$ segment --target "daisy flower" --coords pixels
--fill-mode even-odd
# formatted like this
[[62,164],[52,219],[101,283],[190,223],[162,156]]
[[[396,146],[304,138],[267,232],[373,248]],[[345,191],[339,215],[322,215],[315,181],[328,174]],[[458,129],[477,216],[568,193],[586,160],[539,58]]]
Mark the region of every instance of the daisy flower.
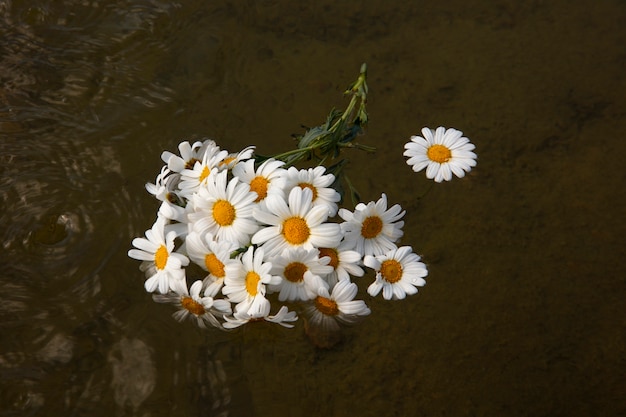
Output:
[[202,161],[204,155],[207,149],[212,148],[220,149],[213,140],[208,140],[208,139],[203,142],[197,141],[192,144],[185,140],[178,145],[180,156],[168,151],[164,151],[161,155],[161,159],[166,163],[168,168],[173,172],[180,173],[185,169],[192,169],[196,162]]
[[295,312],[289,311],[286,306],[282,306],[278,312],[274,316],[268,315],[261,317],[254,317],[242,311],[234,313],[232,317],[224,316],[225,323],[223,325],[224,328],[231,329],[235,328],[247,323],[255,321],[260,321],[262,320],[278,324],[289,329],[295,326],[290,323],[297,320],[297,316]]
[[255,146],[248,146],[239,152],[233,153],[228,154],[218,165],[220,170],[231,169],[239,163],[239,162],[249,160],[252,156],[255,150]]
[[190,259],[209,274],[204,278],[203,283],[206,287],[205,291],[205,295],[213,297],[218,294],[222,287],[226,276],[226,265],[238,263],[236,259],[231,259],[231,253],[238,249],[238,245],[228,241],[215,241],[213,235],[209,233],[202,235],[192,230],[188,235],[186,239],[186,252]]
[[412,295],[418,292],[417,287],[424,286],[426,282],[423,278],[428,272],[424,263],[420,262],[420,256],[412,252],[412,248],[408,246],[404,246],[399,248],[394,249],[383,255],[375,256],[365,256],[364,261],[365,265],[376,271],[376,280],[368,288],[368,293],[374,297],[382,290],[384,299],[404,299],[407,295]]
[[167,166],[163,166],[154,183],[146,183],[145,187],[147,191],[161,201],[177,202],[181,199],[175,194],[180,175],[172,172]]
[[260,222],[268,225],[257,232],[250,241],[254,244],[262,244],[265,249],[267,256],[272,256],[282,253],[284,249],[289,249],[302,247],[306,249],[311,249],[315,247],[333,247],[338,244],[341,239],[341,230],[338,224],[332,223],[324,223],[328,217],[328,209],[324,206],[312,206],[312,190],[305,188],[294,187],[289,194],[289,203],[277,196],[271,196],[266,199],[266,211],[256,207],[253,212],[254,217]]
[[254,249],[251,245],[241,258],[241,262],[230,264],[226,266],[227,274],[222,292],[231,302],[236,303],[235,312],[243,312],[252,317],[263,317],[268,315],[270,311],[270,302],[265,297],[267,285],[278,285],[282,281],[280,277],[271,274],[272,264],[268,262],[263,262],[264,252],[262,248]]
[[412,136],[410,141],[405,146],[404,156],[409,157],[406,162],[416,172],[426,168],[426,175],[428,179],[434,179],[435,182],[450,181],[453,174],[461,178],[475,166],[477,155],[472,151],[476,148],[467,138],[462,136],[462,132],[452,128],[448,129],[439,126],[436,130],[425,128],[421,131],[423,136]]
[[285,174],[286,185],[284,191],[289,192],[293,187],[307,188],[312,191],[312,202],[313,206],[325,206],[328,210],[329,218],[336,215],[338,208],[337,204],[341,198],[340,194],[333,188],[330,187],[335,180],[334,174],[324,174],[327,169],[323,166],[318,166],[313,168],[299,170],[294,167],[290,167]]
[[358,291],[358,285],[349,281],[339,281],[330,294],[327,288],[323,287],[318,288],[318,294],[306,308],[309,317],[310,325],[333,330],[339,328],[338,323],[349,324],[355,323],[360,317],[369,315],[371,312],[363,300],[353,300]]
[[249,245],[251,235],[258,230],[258,225],[252,217],[253,203],[257,195],[250,192],[249,185],[241,182],[235,177],[227,183],[227,171],[223,171],[215,175],[214,179],[208,182],[206,187],[199,190],[192,198],[193,210],[188,216],[192,229],[202,234],[207,233],[213,234],[217,240],[225,240],[241,246]]
[[343,208],[339,210],[339,216],[345,221],[341,226],[345,234],[344,239],[358,252],[364,256],[369,255],[379,255],[397,247],[395,243],[403,234],[402,228],[405,222],[399,220],[406,214],[397,203],[387,210],[387,196],[383,193],[380,199],[376,202],[370,202],[366,205],[362,203],[357,204],[353,213]]
[[[255,202],[263,204],[266,197],[270,195],[277,195],[284,199],[284,193],[283,189],[285,185],[284,173],[286,173],[285,169],[281,168],[285,163],[271,158],[263,162],[255,171],[254,165],[255,161],[250,160],[237,164],[233,169],[233,175],[237,177],[242,181],[250,185],[250,190],[258,194]],[[261,208],[265,208],[264,204]]]
[[180,322],[184,321],[188,317],[195,318],[197,325],[202,328],[207,328],[207,324],[211,325],[218,328],[223,327],[215,316],[222,317],[227,314],[231,314],[231,307],[228,301],[220,299],[216,300],[209,296],[201,296],[203,286],[202,281],[198,280],[194,282],[189,290],[187,290],[186,284],[181,294],[153,295],[153,299],[157,302],[162,303],[171,303],[179,307],[179,310],[174,313],[173,317]]
[[184,168],[181,172],[181,180],[179,184],[180,194],[186,198],[191,198],[192,195],[200,189],[205,187],[209,183],[209,179],[212,173],[217,173],[219,163],[227,156],[228,152],[221,150],[216,144],[210,144],[205,150],[201,160],[195,160],[192,168]]
[[146,270],[148,278],[145,282],[145,289],[149,292],[153,292],[158,289],[159,292],[163,294],[171,290],[176,291],[180,289],[181,285],[186,287],[185,280],[185,272],[183,267],[188,265],[189,259],[185,256],[179,253],[174,252],[174,240],[177,235],[175,231],[165,232],[166,220],[162,217],[158,217],[151,229],[145,232],[146,238],[137,238],[133,239],[132,244],[136,249],[131,249],[127,252],[129,257],[139,260],[144,261],[142,270]]
[[328,288],[328,285],[321,277],[332,272],[333,268],[327,264],[329,258],[319,259],[319,250],[315,249],[308,250],[301,248],[287,249],[279,256],[272,258],[272,268],[271,273],[283,277],[282,281],[277,285],[270,285],[269,288],[272,292],[279,292],[278,299],[282,301],[310,300],[316,296],[320,287]]
[[362,257],[359,252],[352,250],[352,246],[350,242],[342,241],[337,247],[329,248],[319,248],[319,258],[329,257],[329,266],[333,267],[333,271],[324,277],[332,289],[338,281],[350,280],[350,275],[360,277],[364,275],[364,272],[360,265]]

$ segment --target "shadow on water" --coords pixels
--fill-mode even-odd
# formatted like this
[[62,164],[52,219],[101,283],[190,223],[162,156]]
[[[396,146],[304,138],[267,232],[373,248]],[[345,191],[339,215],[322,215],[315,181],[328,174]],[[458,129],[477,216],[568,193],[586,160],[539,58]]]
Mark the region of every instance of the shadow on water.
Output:
[[[625,7],[609,0],[574,6],[568,2],[426,2],[401,6],[379,1],[357,3],[268,1],[229,2],[103,1],[0,1],[0,412],[0,416],[47,415],[245,415],[615,415],[626,412],[624,378],[614,370],[624,368],[625,340],[623,258],[624,203],[623,142],[615,139],[624,127]],[[362,295],[374,313],[331,351],[315,349],[302,336],[301,322],[294,331],[256,326],[231,333],[205,332],[174,321],[166,307],[153,303],[143,289],[143,275],[126,254],[132,239],[151,227],[157,206],[142,187],[157,175],[162,150],[174,151],[179,140],[209,135],[230,151],[255,143],[264,153],[286,150],[291,132],[321,123],[331,106],[342,107],[341,93],[365,60],[370,68],[370,124],[363,142],[378,147],[378,155],[351,155],[354,182],[368,202],[384,193],[407,209],[404,244],[412,244],[430,266],[427,286],[414,298],[391,304]],[[434,187],[406,167],[400,151],[404,142],[424,125],[458,127],[477,145],[478,167],[465,179]]]

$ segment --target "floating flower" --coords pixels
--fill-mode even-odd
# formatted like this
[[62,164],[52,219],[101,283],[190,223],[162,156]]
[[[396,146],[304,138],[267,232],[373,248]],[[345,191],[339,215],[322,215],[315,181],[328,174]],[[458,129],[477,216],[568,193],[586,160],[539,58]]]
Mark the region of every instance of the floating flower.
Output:
[[321,286],[318,290],[318,295],[309,303],[305,307],[305,315],[309,319],[305,321],[305,331],[313,343],[318,347],[327,348],[331,347],[341,340],[340,323],[350,325],[355,323],[365,316],[370,315],[370,310],[362,300],[354,300],[358,290],[357,285],[347,280],[342,280],[337,283],[330,294],[327,288]]
[[215,316],[222,317],[227,314],[231,314],[231,307],[228,301],[220,299],[214,299],[209,296],[201,296],[203,286],[202,281],[198,280],[194,282],[189,290],[187,290],[186,284],[181,294],[153,295],[153,299],[157,302],[164,303],[171,303],[179,307],[179,310],[173,314],[173,317],[180,322],[184,321],[188,317],[195,318],[198,326],[205,329],[207,324],[218,328],[222,326]]
[[209,182],[210,175],[219,172],[218,166],[224,159],[228,155],[227,151],[222,150],[213,142],[204,147],[204,154],[201,160],[192,159],[193,165],[190,167],[185,167],[181,172],[181,180],[179,184],[180,195],[188,199],[196,192],[200,189],[205,187]]
[[307,188],[311,190],[312,194],[312,206],[325,206],[328,210],[329,217],[335,216],[338,209],[337,203],[341,200],[340,194],[331,186],[335,180],[334,174],[325,174],[326,170],[325,166],[316,166],[315,168],[303,169],[298,170],[297,168],[291,167],[286,171],[285,178],[286,182],[285,189],[287,193],[294,187]]
[[339,281],[350,280],[350,276],[362,277],[364,272],[360,265],[363,256],[358,252],[350,249],[354,246],[349,242],[343,241],[336,247],[328,248],[319,248],[319,258],[329,257],[329,266],[333,267],[333,271],[326,275],[325,278],[331,288]]
[[282,280],[279,276],[275,276],[271,274],[272,264],[268,262],[263,262],[264,252],[262,248],[254,249],[251,245],[241,258],[241,262],[233,263],[226,266],[227,274],[222,292],[231,302],[236,303],[235,312],[242,312],[254,318],[267,316],[270,311],[270,303],[265,297],[267,285],[279,285]]
[[334,270],[331,266],[327,265],[328,258],[321,260],[317,249],[311,249],[298,248],[294,249],[287,249],[279,256],[272,258],[272,273],[283,278],[279,285],[270,285],[269,288],[272,292],[279,292],[278,301],[293,301],[300,300],[305,301],[314,298],[317,294],[320,287],[328,287],[328,284],[321,278]]
[[404,156],[409,157],[407,163],[416,172],[426,168],[426,175],[428,179],[434,179],[435,182],[450,181],[453,174],[461,178],[475,166],[477,155],[472,151],[476,148],[467,138],[462,136],[462,132],[455,129],[447,129],[439,127],[435,130],[423,128],[421,132],[423,136],[412,136],[410,141],[405,146]]
[[376,271],[376,280],[368,288],[368,293],[374,297],[382,290],[384,299],[404,299],[407,295],[412,295],[418,292],[417,287],[424,286],[426,282],[423,278],[428,272],[425,265],[420,261],[420,257],[416,254],[412,252],[412,248],[408,246],[404,246],[399,248],[394,249],[383,255],[373,256],[365,256],[364,261],[365,265]]
[[166,220],[162,217],[158,217],[151,229],[145,232],[146,238],[137,238],[133,239],[132,244],[136,249],[129,249],[128,256],[132,258],[144,261],[143,268],[146,272],[148,278],[145,282],[145,289],[149,292],[153,292],[158,289],[159,293],[166,294],[170,289],[174,291],[180,290],[182,284],[186,289],[185,278],[185,270],[181,268],[189,264],[189,259],[185,256],[179,253],[174,252],[174,240],[177,235],[175,231],[165,232]]
[[284,249],[302,248],[309,249],[316,247],[333,247],[339,243],[342,237],[339,225],[334,223],[324,223],[328,217],[328,210],[326,206],[312,206],[312,190],[305,188],[294,187],[289,194],[289,203],[277,196],[268,197],[266,201],[266,211],[258,207],[254,209],[254,217],[260,222],[268,225],[257,232],[251,239],[253,244],[262,244],[266,252],[266,255],[271,257],[282,253]]
[[208,149],[211,152],[220,150],[214,140],[207,139],[203,142],[197,141],[191,144],[187,141],[181,142],[178,147],[180,156],[168,151],[164,151],[161,156],[161,159],[166,163],[168,168],[173,172],[180,173],[185,169],[193,169],[196,162],[202,161]]
[[212,234],[208,233],[204,236],[192,230],[186,237],[186,252],[190,259],[209,274],[204,278],[203,283],[206,287],[205,291],[205,295],[213,297],[218,294],[222,287],[226,276],[226,265],[240,262],[231,258],[231,254],[238,249],[238,245],[228,241],[219,241],[215,240]]
[[345,209],[339,209],[339,216],[345,220],[341,226],[345,234],[344,239],[351,247],[364,256],[369,255],[379,255],[385,253],[390,250],[396,248],[395,242],[403,235],[402,229],[404,222],[399,220],[406,214],[397,203],[387,210],[387,196],[383,193],[380,199],[376,202],[370,202],[366,205],[362,203],[357,204],[353,213]]
[[283,189],[285,185],[285,180],[284,175],[286,170],[281,168],[285,163],[271,158],[263,162],[255,171],[253,159],[237,164],[233,169],[233,175],[239,178],[241,181],[250,185],[250,190],[258,195],[255,202],[263,204],[267,196],[272,195],[277,195],[284,199],[284,193]]
[[208,182],[206,187],[202,188],[192,197],[193,211],[188,216],[192,229],[201,234],[210,233],[214,235],[217,240],[232,242],[241,246],[249,245],[251,235],[257,231],[258,225],[252,216],[253,205],[256,195],[250,192],[249,185],[241,182],[235,177],[227,183],[227,171],[223,171],[215,175],[214,180]]

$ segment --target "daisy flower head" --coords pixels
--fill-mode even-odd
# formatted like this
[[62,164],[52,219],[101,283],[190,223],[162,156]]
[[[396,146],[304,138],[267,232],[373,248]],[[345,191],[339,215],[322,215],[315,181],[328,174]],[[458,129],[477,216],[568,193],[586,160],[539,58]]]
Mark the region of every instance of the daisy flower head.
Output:
[[237,177],[242,181],[250,185],[250,190],[257,194],[256,203],[263,204],[262,208],[265,208],[264,201],[268,195],[277,195],[284,199],[284,189],[286,181],[284,177],[286,170],[282,168],[284,162],[270,158],[265,161],[255,170],[254,160],[247,160],[236,165],[233,169],[233,175]]
[[249,160],[252,156],[256,147],[254,146],[248,146],[239,152],[231,153],[226,155],[224,159],[219,163],[219,169],[221,170],[234,168],[239,162]]
[[235,312],[242,312],[252,317],[264,317],[268,315],[270,311],[270,302],[265,297],[267,285],[277,285],[281,283],[281,278],[271,274],[272,264],[268,262],[263,262],[264,252],[262,248],[255,249],[251,245],[241,258],[241,262],[230,264],[226,266],[227,274],[222,292],[231,302],[236,303]]
[[171,290],[176,291],[180,290],[181,286],[186,286],[185,279],[185,271],[183,267],[188,265],[189,259],[185,256],[179,253],[174,252],[174,240],[178,234],[175,231],[171,230],[166,233],[166,219],[159,216],[153,225],[151,229],[145,232],[145,238],[137,238],[133,239],[132,244],[135,248],[128,250],[128,256],[134,259],[144,261],[142,270],[146,271],[147,279],[145,282],[145,290],[151,293],[158,289],[160,293],[165,294]]
[[168,168],[173,172],[180,173],[185,169],[192,169],[197,161],[201,161],[207,149],[212,148],[218,148],[215,141],[207,139],[203,142],[197,141],[192,144],[188,141],[183,141],[178,146],[180,156],[168,151],[164,151],[161,155],[161,159],[166,163]]
[[384,192],[377,202],[370,202],[366,205],[362,203],[357,204],[353,213],[343,208],[339,210],[339,216],[345,221],[341,225],[345,241],[358,252],[364,256],[371,255],[380,255],[396,247],[395,243],[403,234],[402,228],[405,222],[400,220],[406,214],[397,203],[387,210],[387,198]]
[[231,254],[239,248],[237,244],[227,241],[219,241],[214,239],[213,235],[209,233],[202,235],[192,230],[187,236],[186,241],[186,252],[190,259],[208,273],[203,281],[205,287],[205,295],[213,297],[218,294],[222,287],[226,276],[226,265],[238,263],[236,259],[231,259]]
[[245,247],[250,241],[250,236],[258,230],[258,225],[252,216],[253,205],[256,195],[250,192],[249,185],[241,182],[235,177],[230,179],[227,184],[227,171],[222,171],[209,180],[206,187],[200,189],[192,198],[193,210],[188,216],[192,229],[202,234],[207,233],[213,234],[216,239],[221,241],[225,240]]
[[171,171],[167,166],[163,166],[154,183],[146,183],[145,187],[147,191],[161,201],[167,201],[175,203],[181,200],[176,194],[178,181],[180,180],[180,175]]
[[235,312],[232,317],[224,316],[225,323],[223,325],[224,328],[231,329],[236,328],[247,323],[257,321],[265,321],[278,324],[289,329],[295,326],[291,323],[297,320],[298,317],[294,311],[289,311],[286,306],[282,306],[275,315],[268,315],[261,317],[253,317],[245,312],[241,311]]
[[219,146],[213,144],[203,148],[204,152],[201,160],[192,160],[193,164],[190,168],[185,167],[181,172],[181,180],[179,184],[180,194],[184,197],[189,199],[196,192],[207,185],[211,176],[219,171],[218,167],[220,163],[228,155],[228,151],[220,150]]
[[316,247],[332,247],[338,244],[342,237],[340,226],[334,223],[325,223],[328,217],[328,209],[324,206],[312,206],[312,191],[307,188],[294,187],[289,193],[288,202],[277,196],[271,196],[266,199],[266,210],[256,207],[253,212],[254,217],[261,223],[268,225],[257,232],[252,238],[251,243],[264,246],[267,256],[271,257],[282,253],[284,249],[302,248],[309,249]]
[[415,254],[410,246],[405,246],[394,249],[383,255],[373,256],[365,256],[364,261],[365,265],[376,271],[376,280],[366,289],[373,298],[382,290],[384,299],[404,299],[407,295],[412,295],[418,292],[417,288],[425,285],[426,281],[422,278],[428,274],[425,264],[420,261],[419,255]]
[[299,300],[306,301],[314,298],[317,294],[320,287],[329,287],[322,277],[332,272],[333,268],[327,264],[329,258],[320,259],[318,249],[311,249],[297,248],[295,249],[285,249],[281,255],[272,258],[272,273],[281,277],[282,281],[277,285],[270,285],[269,288],[271,292],[279,292],[278,297],[279,301],[294,301]]
[[194,318],[198,326],[202,328],[207,328],[207,324],[219,328],[223,327],[216,316],[221,317],[232,312],[230,304],[228,301],[201,295],[203,287],[202,281],[198,280],[191,285],[189,290],[184,285],[184,290],[179,294],[157,295],[153,295],[153,299],[157,302],[162,303],[171,303],[180,308],[172,315],[177,321],[181,322],[189,317]]
[[335,180],[334,174],[325,174],[326,170],[325,166],[318,166],[314,168],[304,169],[300,170],[294,167],[290,167],[285,174],[285,181],[286,179],[285,190],[288,192],[295,187],[311,189],[312,195],[312,202],[313,206],[323,206],[327,208],[329,217],[332,217],[336,215],[338,208],[337,204],[341,198],[340,194],[331,186]]
[[409,158],[406,162],[416,172],[426,168],[426,175],[428,179],[434,179],[435,182],[450,181],[453,174],[461,178],[475,166],[477,155],[472,151],[476,148],[461,132],[453,128],[447,129],[439,127],[435,130],[423,128],[421,132],[423,136],[412,136],[409,142],[405,144],[404,156]]
[[329,266],[333,267],[333,271],[326,275],[325,279],[332,289],[338,281],[350,281],[350,275],[360,277],[364,275],[364,271],[361,267],[362,260],[362,256],[359,252],[352,250],[352,244],[343,240],[337,247],[329,248],[319,248],[319,258],[329,257]]
[[341,340],[341,328],[340,323],[350,325],[355,323],[365,316],[369,315],[371,311],[362,300],[354,300],[358,290],[357,285],[345,280],[337,283],[330,294],[327,288],[321,287],[318,290],[318,294],[310,303],[305,306],[305,315],[307,319],[305,322],[305,331],[313,343],[319,347],[326,348],[330,348]]

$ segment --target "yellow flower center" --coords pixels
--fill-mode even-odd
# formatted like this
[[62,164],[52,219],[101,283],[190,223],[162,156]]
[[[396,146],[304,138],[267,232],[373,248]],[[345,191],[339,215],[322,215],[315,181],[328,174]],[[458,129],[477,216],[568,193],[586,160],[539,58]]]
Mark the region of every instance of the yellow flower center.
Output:
[[192,297],[184,296],[181,300],[181,304],[183,308],[184,308],[193,314],[197,316],[202,315],[206,312],[203,305],[194,300]]
[[267,190],[269,182],[265,177],[261,176],[257,176],[251,181],[250,186],[251,191],[256,192],[258,196],[255,202],[259,202],[267,197]]
[[402,278],[403,272],[401,263],[394,259],[390,259],[382,262],[380,272],[382,276],[386,281],[390,283],[394,283],[398,281]]
[[289,243],[293,245],[299,245],[307,241],[310,235],[310,230],[306,222],[303,218],[297,217],[292,217],[284,221],[283,226],[283,233],[285,240]]
[[333,248],[319,248],[319,256],[320,258],[325,257],[329,257],[330,259],[329,265],[336,269],[339,263],[338,254],[337,250]]
[[225,274],[224,264],[219,260],[215,254],[212,253],[205,256],[205,265],[209,273],[214,276],[218,278],[224,278]]
[[317,190],[315,186],[309,183],[299,183],[298,186],[302,189],[308,188],[309,189],[312,191],[312,201],[315,201],[318,195]]
[[199,182],[201,182],[208,177],[211,171],[206,165],[201,172],[201,173],[199,177]]
[[257,273],[253,271],[249,271],[246,275],[245,280],[245,285],[247,293],[252,296],[256,296],[258,291],[258,284],[261,278],[260,277]]
[[167,249],[164,245],[161,245],[157,250],[154,257],[155,261],[155,266],[159,269],[161,270],[165,268],[169,255],[169,253]]
[[314,302],[317,309],[322,313],[326,315],[337,315],[339,312],[338,306],[336,302],[328,298],[317,296]]
[[234,222],[236,213],[234,206],[230,202],[226,200],[219,200],[214,203],[212,211],[213,217],[216,222],[221,226],[230,226]]
[[364,238],[369,239],[375,238],[382,230],[383,226],[383,223],[381,218],[377,216],[372,216],[366,218],[363,222],[361,230],[361,234]]
[[427,155],[430,160],[435,162],[442,163],[448,162],[451,157],[451,153],[450,149],[443,145],[439,144],[436,144],[429,147],[427,151]]
[[300,262],[292,262],[285,267],[284,271],[284,275],[287,280],[291,282],[296,283],[303,281],[304,277],[304,273],[309,269],[305,265]]

